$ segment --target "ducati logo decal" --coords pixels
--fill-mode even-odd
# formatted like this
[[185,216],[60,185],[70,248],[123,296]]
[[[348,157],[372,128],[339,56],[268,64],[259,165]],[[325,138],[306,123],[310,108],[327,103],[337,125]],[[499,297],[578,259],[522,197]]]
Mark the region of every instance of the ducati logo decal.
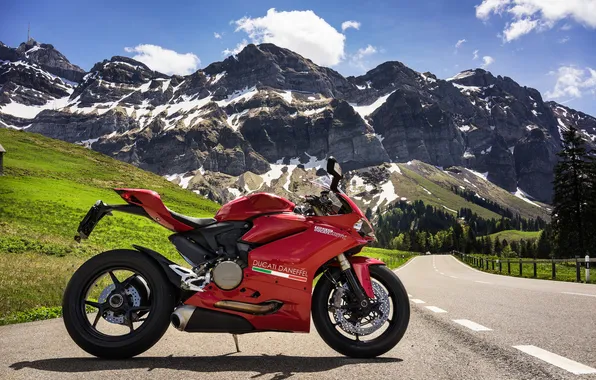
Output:
[[314,226],[314,231],[320,233],[336,237],[344,239],[346,239],[346,235],[336,232],[331,229],[318,226]]
[[307,277],[308,275],[306,269],[298,268],[292,268],[281,265],[274,264],[263,261],[253,260],[253,265],[251,269],[256,272],[275,276],[285,278],[296,281],[307,282]]

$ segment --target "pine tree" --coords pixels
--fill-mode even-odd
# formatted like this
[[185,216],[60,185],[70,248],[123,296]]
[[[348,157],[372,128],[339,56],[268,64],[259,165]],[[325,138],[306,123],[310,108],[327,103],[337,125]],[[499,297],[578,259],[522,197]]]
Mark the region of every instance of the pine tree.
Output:
[[487,255],[491,255],[492,254],[493,246],[492,240],[489,235],[485,237],[484,242],[483,253]]
[[496,255],[500,257],[502,250],[502,246],[501,242],[498,237],[495,240],[494,247],[494,251]]
[[510,245],[512,253],[513,251],[517,257],[520,254],[520,250],[518,242],[514,240],[515,241],[512,241]]
[[547,226],[540,234],[537,245],[537,254],[538,258],[542,258],[545,259],[550,257],[552,248],[551,245],[551,227]]
[[594,233],[596,214],[596,172],[593,158],[587,154],[584,142],[575,127],[571,127],[563,133],[563,148],[558,154],[560,159],[555,168],[554,191],[552,217],[553,234],[555,239],[555,246],[558,256],[564,257],[583,256],[590,250],[596,249],[596,238]]

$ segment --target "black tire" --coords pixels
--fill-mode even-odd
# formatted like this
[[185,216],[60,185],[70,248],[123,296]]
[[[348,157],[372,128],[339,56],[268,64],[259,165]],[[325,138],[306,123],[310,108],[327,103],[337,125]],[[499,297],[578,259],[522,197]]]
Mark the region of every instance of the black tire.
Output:
[[[156,344],[166,331],[170,322],[170,316],[175,305],[176,292],[163,271],[153,259],[138,251],[121,249],[104,252],[91,258],[80,267],[74,274],[67,285],[63,298],[63,320],[68,333],[78,346],[90,354],[100,358],[113,359],[123,359],[132,357],[142,353]],[[81,306],[89,287],[98,276],[113,268],[120,268],[129,269],[139,274],[144,278],[152,293],[152,307],[148,317],[139,328],[130,334],[116,337],[99,334],[91,325],[85,312],[85,308]]]
[[[334,350],[346,356],[357,358],[373,358],[383,354],[395,347],[405,334],[410,319],[410,306],[406,290],[396,274],[383,265],[374,265],[370,267],[371,278],[381,283],[388,291],[393,304],[393,313],[389,318],[393,321],[389,326],[380,336],[369,341],[357,341],[344,336],[334,325],[329,315],[329,298],[334,289],[334,283],[325,275],[321,276],[314,290],[312,310],[313,321],[320,336]],[[334,276],[339,277],[337,271]]]

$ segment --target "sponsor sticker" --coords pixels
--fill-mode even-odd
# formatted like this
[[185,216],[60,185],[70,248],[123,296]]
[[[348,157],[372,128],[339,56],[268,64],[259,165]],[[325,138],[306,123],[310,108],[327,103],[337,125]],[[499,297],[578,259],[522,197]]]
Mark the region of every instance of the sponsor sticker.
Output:
[[346,235],[336,232],[333,230],[332,229],[319,226],[315,226],[314,229],[314,231],[320,233],[336,237],[344,239],[346,239]]
[[252,268],[251,269],[256,272],[267,274],[279,277],[286,278],[291,280],[303,282],[307,282],[308,276],[306,269],[300,268],[294,268],[275,264],[257,260],[253,260]]

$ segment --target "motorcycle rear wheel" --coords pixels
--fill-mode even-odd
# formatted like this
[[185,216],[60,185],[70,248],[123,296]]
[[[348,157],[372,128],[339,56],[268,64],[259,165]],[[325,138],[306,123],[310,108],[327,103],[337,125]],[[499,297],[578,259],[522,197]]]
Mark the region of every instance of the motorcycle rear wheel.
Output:
[[384,331],[378,336],[366,341],[359,339],[367,335],[350,334],[343,330],[340,321],[334,320],[334,315],[330,308],[330,300],[337,289],[330,276],[338,283],[342,281],[339,271],[329,272],[320,277],[313,294],[312,309],[313,322],[320,336],[334,350],[346,356],[357,358],[373,358],[383,354],[395,347],[405,334],[410,319],[410,306],[406,290],[397,276],[388,267],[381,265],[374,265],[369,267],[372,282],[376,282],[385,289],[392,305],[391,310],[384,325],[379,328],[379,332],[385,327]]
[[[63,298],[63,320],[68,333],[78,346],[90,354],[104,359],[125,359],[141,354],[158,342],[168,328],[172,311],[175,305],[176,295],[175,290],[158,264],[141,252],[123,249],[104,252],[91,258],[76,271],[68,283]],[[118,335],[107,334],[97,329],[98,320],[109,329],[123,328],[131,330],[127,333]],[[95,294],[95,299],[90,295],[94,286],[101,282],[100,289],[110,281],[114,283],[107,286],[99,297]],[[134,274],[126,279],[118,279],[116,274],[125,271]],[[134,316],[135,322],[142,324],[135,329],[131,319],[121,315]],[[119,318],[128,322],[114,323]],[[89,315],[93,310],[97,313],[95,317]],[[117,309],[112,306],[124,304]]]

